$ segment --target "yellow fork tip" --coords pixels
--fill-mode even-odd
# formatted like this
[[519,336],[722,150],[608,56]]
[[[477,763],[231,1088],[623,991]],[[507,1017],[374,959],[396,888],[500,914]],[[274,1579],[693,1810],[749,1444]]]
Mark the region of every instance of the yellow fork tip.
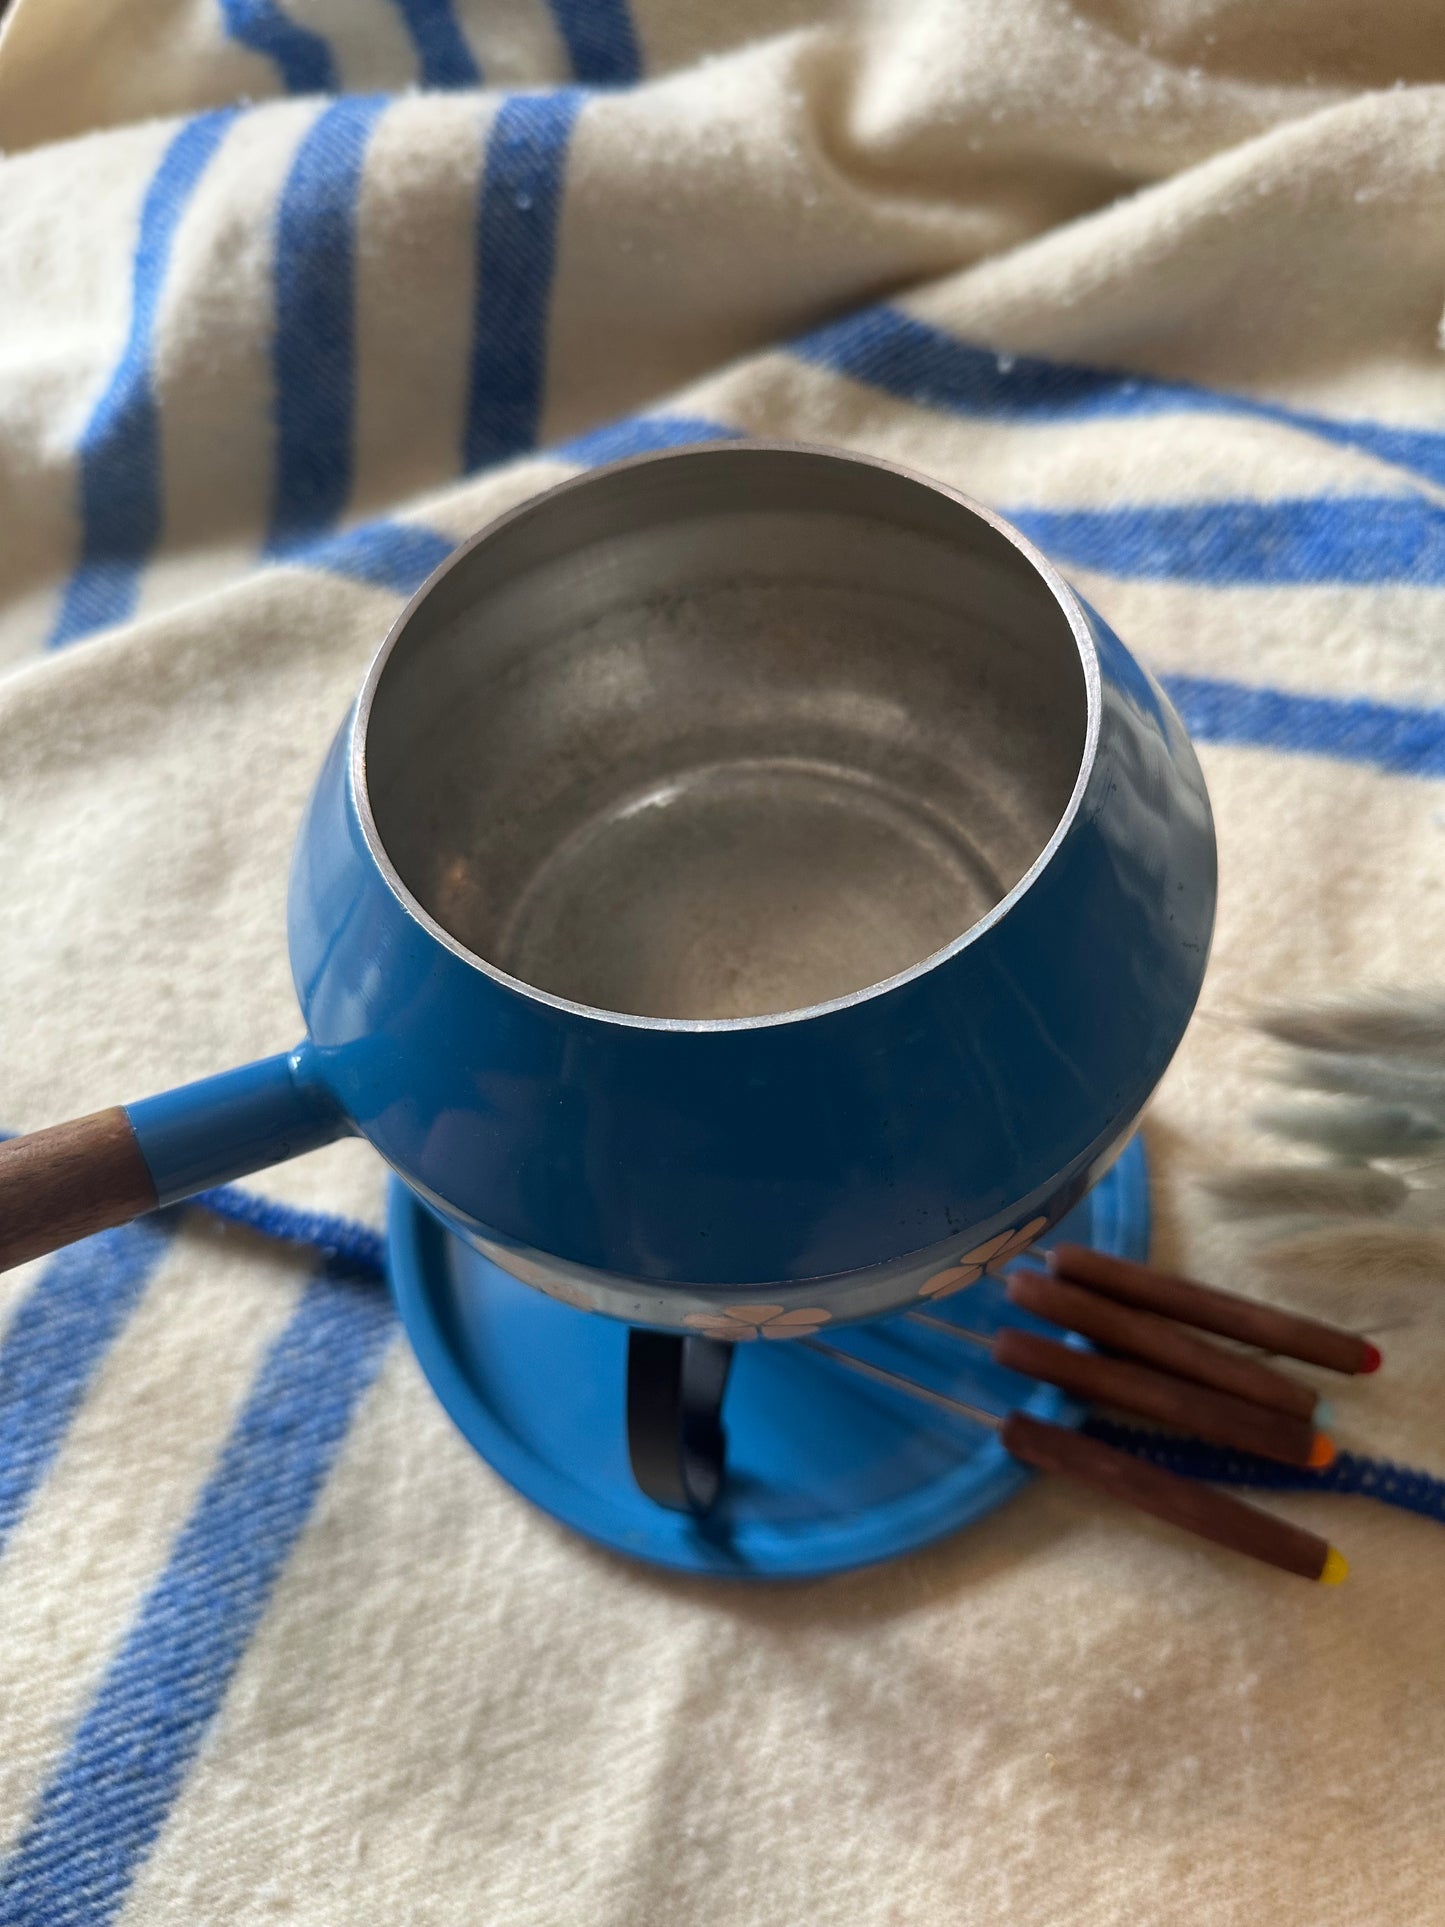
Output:
[[1322,1569],[1319,1575],[1319,1583],[1326,1585],[1339,1585],[1348,1577],[1349,1568],[1346,1559],[1336,1548],[1330,1546]]

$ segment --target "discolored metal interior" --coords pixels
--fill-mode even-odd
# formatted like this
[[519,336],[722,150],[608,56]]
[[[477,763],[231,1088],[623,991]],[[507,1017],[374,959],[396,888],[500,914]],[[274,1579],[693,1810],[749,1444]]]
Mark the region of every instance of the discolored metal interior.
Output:
[[467,953],[533,988],[587,1007],[659,1020],[753,1019],[836,1000],[907,971],[960,938],[1027,873],[1060,823],[1084,760],[1089,708],[1081,648],[1054,585],[1000,528],[947,493],[892,468],[808,450],[743,444],[695,451],[618,468],[530,504],[464,554],[403,623],[362,698],[363,784],[378,839],[402,886]]

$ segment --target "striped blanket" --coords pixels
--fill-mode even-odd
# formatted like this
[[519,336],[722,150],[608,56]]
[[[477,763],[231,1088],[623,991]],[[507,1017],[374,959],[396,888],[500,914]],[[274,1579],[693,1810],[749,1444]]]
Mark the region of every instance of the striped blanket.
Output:
[[[1216,1156],[1247,1156],[1261,1064],[1240,1018],[1260,996],[1438,976],[1445,932],[1445,678],[1439,638],[1445,570],[1445,102],[1438,17],[1424,0],[1224,8],[1205,0],[732,0],[15,0],[0,49],[0,1124],[22,1130],[286,1047],[297,1029],[282,928],[288,849],[315,767],[398,603],[465,532],[567,473],[635,451],[748,432],[841,444],[919,465],[1000,508],[1036,538],[1165,681],[1200,744],[1220,823],[1223,901],[1204,1009],[1150,1116],[1158,1249],[1216,1274],[1230,1256],[1190,1182]],[[0,1922],[52,1927],[108,1922],[887,1923],[1373,1923],[1445,1921],[1433,1838],[1445,1785],[1445,1532],[1421,1517],[1321,1492],[1276,1501],[1346,1547],[1352,1583],[1316,1593],[1042,1484],[979,1528],[893,1568],[776,1593],[670,1581],[598,1555],[526,1508],[454,1436],[399,1342],[379,1277],[382,1174],[357,1142],[0,1279]],[[1445,1308],[1421,1286],[1381,1378],[1336,1396],[1341,1443],[1440,1474]]]

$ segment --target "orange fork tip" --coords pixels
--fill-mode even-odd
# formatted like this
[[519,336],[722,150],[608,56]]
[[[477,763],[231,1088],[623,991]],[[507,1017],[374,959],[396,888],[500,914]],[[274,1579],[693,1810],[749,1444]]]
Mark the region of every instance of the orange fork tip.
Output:
[[1332,1464],[1336,1457],[1336,1448],[1330,1436],[1322,1431],[1317,1431],[1312,1441],[1307,1462],[1309,1468],[1313,1470],[1324,1470]]
[[1347,1577],[1349,1570],[1348,1563],[1342,1554],[1331,1545],[1327,1550],[1325,1561],[1318,1578],[1318,1583],[1332,1586],[1342,1584]]

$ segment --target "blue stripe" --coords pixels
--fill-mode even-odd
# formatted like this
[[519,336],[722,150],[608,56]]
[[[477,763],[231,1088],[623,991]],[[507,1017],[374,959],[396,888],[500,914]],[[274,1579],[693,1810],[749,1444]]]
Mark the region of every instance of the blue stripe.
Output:
[[[1430,778],[1445,777],[1445,709],[1386,704],[1361,698],[1334,698],[1190,675],[1167,675],[1160,678],[1194,739],[1203,742],[1261,747],[1292,754],[1310,754],[1370,765],[1391,773]],[[407,546],[388,551],[386,544],[396,526],[381,524],[303,551],[307,564],[411,594],[455,545],[440,533],[406,527]],[[672,441],[644,442],[641,447],[673,446],[704,438],[689,432]],[[376,538],[381,548],[377,559],[368,558],[363,540]],[[628,437],[615,449],[618,454],[642,452]],[[586,437],[569,446],[575,451],[592,438]],[[614,459],[610,446],[597,459]]]
[[1192,737],[1203,742],[1261,747],[1285,753],[1317,755],[1370,765],[1391,773],[1431,779],[1445,778],[1445,710],[1398,706],[1357,698],[1338,699],[1186,675],[1160,677]]
[[482,85],[482,73],[457,19],[450,0],[396,0],[418,56],[420,81],[423,87],[440,89],[476,87]]
[[625,0],[550,0],[551,10],[560,36],[565,43],[575,79],[590,86],[626,86],[641,78],[642,64],[635,31]]
[[742,432],[701,418],[678,416],[649,416],[643,415],[607,424],[561,444],[549,452],[557,458],[590,467],[643,454],[704,442],[738,438]]
[[896,309],[881,305],[844,318],[791,344],[791,352],[802,359],[921,406],[986,420],[1046,423],[1185,413],[1206,413],[1269,421],[1337,444],[1355,448],[1439,482],[1445,481],[1445,433],[1333,418],[1263,400],[1211,390],[1188,383],[996,352],[963,342]]
[[457,542],[441,533],[425,527],[380,519],[323,539],[310,542],[292,552],[292,559],[304,561],[307,565],[409,596],[455,548]]
[[1403,496],[1228,501],[1068,510],[1011,509],[1004,512],[1054,560],[1128,578],[1190,581],[1215,586],[1379,585],[1387,582],[1434,588],[1445,582],[1445,511],[1424,496]]
[[[1182,580],[1217,586],[1297,586],[1396,582],[1431,587],[1445,583],[1445,521],[1425,503],[1403,498],[1216,504],[1092,511],[1004,510],[1059,565],[1086,567],[1124,579]],[[295,555],[313,566],[410,594],[456,545],[449,538],[418,525],[380,520],[306,546]],[[677,417],[654,417],[607,425],[548,451],[558,459],[592,465],[732,435],[706,422]]]
[[395,1325],[384,1291],[351,1277],[323,1275],[313,1281],[265,1359],[214,1471],[52,1777],[0,1878],[0,1923],[15,1927],[99,1927],[115,1918],[138,1868],[155,1840],[296,1540],[305,1526],[361,1397],[376,1374]]
[[316,1249],[331,1260],[338,1260],[360,1272],[380,1279],[386,1276],[386,1235],[361,1221],[348,1219],[338,1214],[307,1210],[276,1201],[231,1184],[196,1194],[188,1203],[230,1223],[241,1224],[273,1240],[299,1243]]
[[547,323],[567,148],[583,95],[574,89],[544,95],[516,96],[502,102],[488,141],[478,218],[477,282],[469,393],[462,450],[463,468],[470,471],[536,446],[545,385]]
[[280,198],[276,244],[276,328],[273,351],[277,475],[268,550],[282,551],[299,536],[334,520],[348,504],[353,472],[355,253],[356,210],[367,142],[386,101],[384,96],[342,98],[321,112],[298,147]]
[[296,25],[274,0],[219,0],[228,36],[274,62],[288,94],[331,93],[338,91],[338,78],[328,42],[313,31]]
[[1325,1492],[1370,1498],[1445,1525],[1445,1481],[1426,1472],[1342,1451],[1325,1471],[1312,1471],[1174,1435],[1153,1432],[1092,1416],[1082,1429],[1091,1436],[1183,1476],[1259,1490]]
[[[1112,573],[1235,582],[1359,581],[1365,568],[1380,568],[1382,580],[1432,580],[1442,565],[1441,537],[1430,505],[1410,496],[1376,500],[1206,504],[1177,508],[1106,511],[1004,511],[1053,557]],[[1200,741],[1330,757],[1417,777],[1445,777],[1445,709],[1336,698],[1190,675],[1162,677],[1191,734]],[[378,523],[305,551],[307,563],[411,594],[455,545],[440,533],[405,525],[405,542],[392,546],[403,525]],[[593,430],[550,451],[557,458],[589,466],[661,449],[731,437],[739,431],[701,417],[639,415]]]
[[175,1222],[169,1214],[102,1234],[67,1249],[50,1260],[16,1310],[0,1346],[0,1551],[29,1505],[107,1353],[137,1305],[170,1240]]
[[143,564],[159,541],[162,522],[161,464],[158,410],[151,369],[156,316],[179,221],[206,167],[236,114],[230,108],[200,116],[184,124],[167,146],[143,202],[133,266],[130,327],[119,362],[79,441],[81,557],[67,587],[48,646],[60,646],[127,618],[135,607]]

